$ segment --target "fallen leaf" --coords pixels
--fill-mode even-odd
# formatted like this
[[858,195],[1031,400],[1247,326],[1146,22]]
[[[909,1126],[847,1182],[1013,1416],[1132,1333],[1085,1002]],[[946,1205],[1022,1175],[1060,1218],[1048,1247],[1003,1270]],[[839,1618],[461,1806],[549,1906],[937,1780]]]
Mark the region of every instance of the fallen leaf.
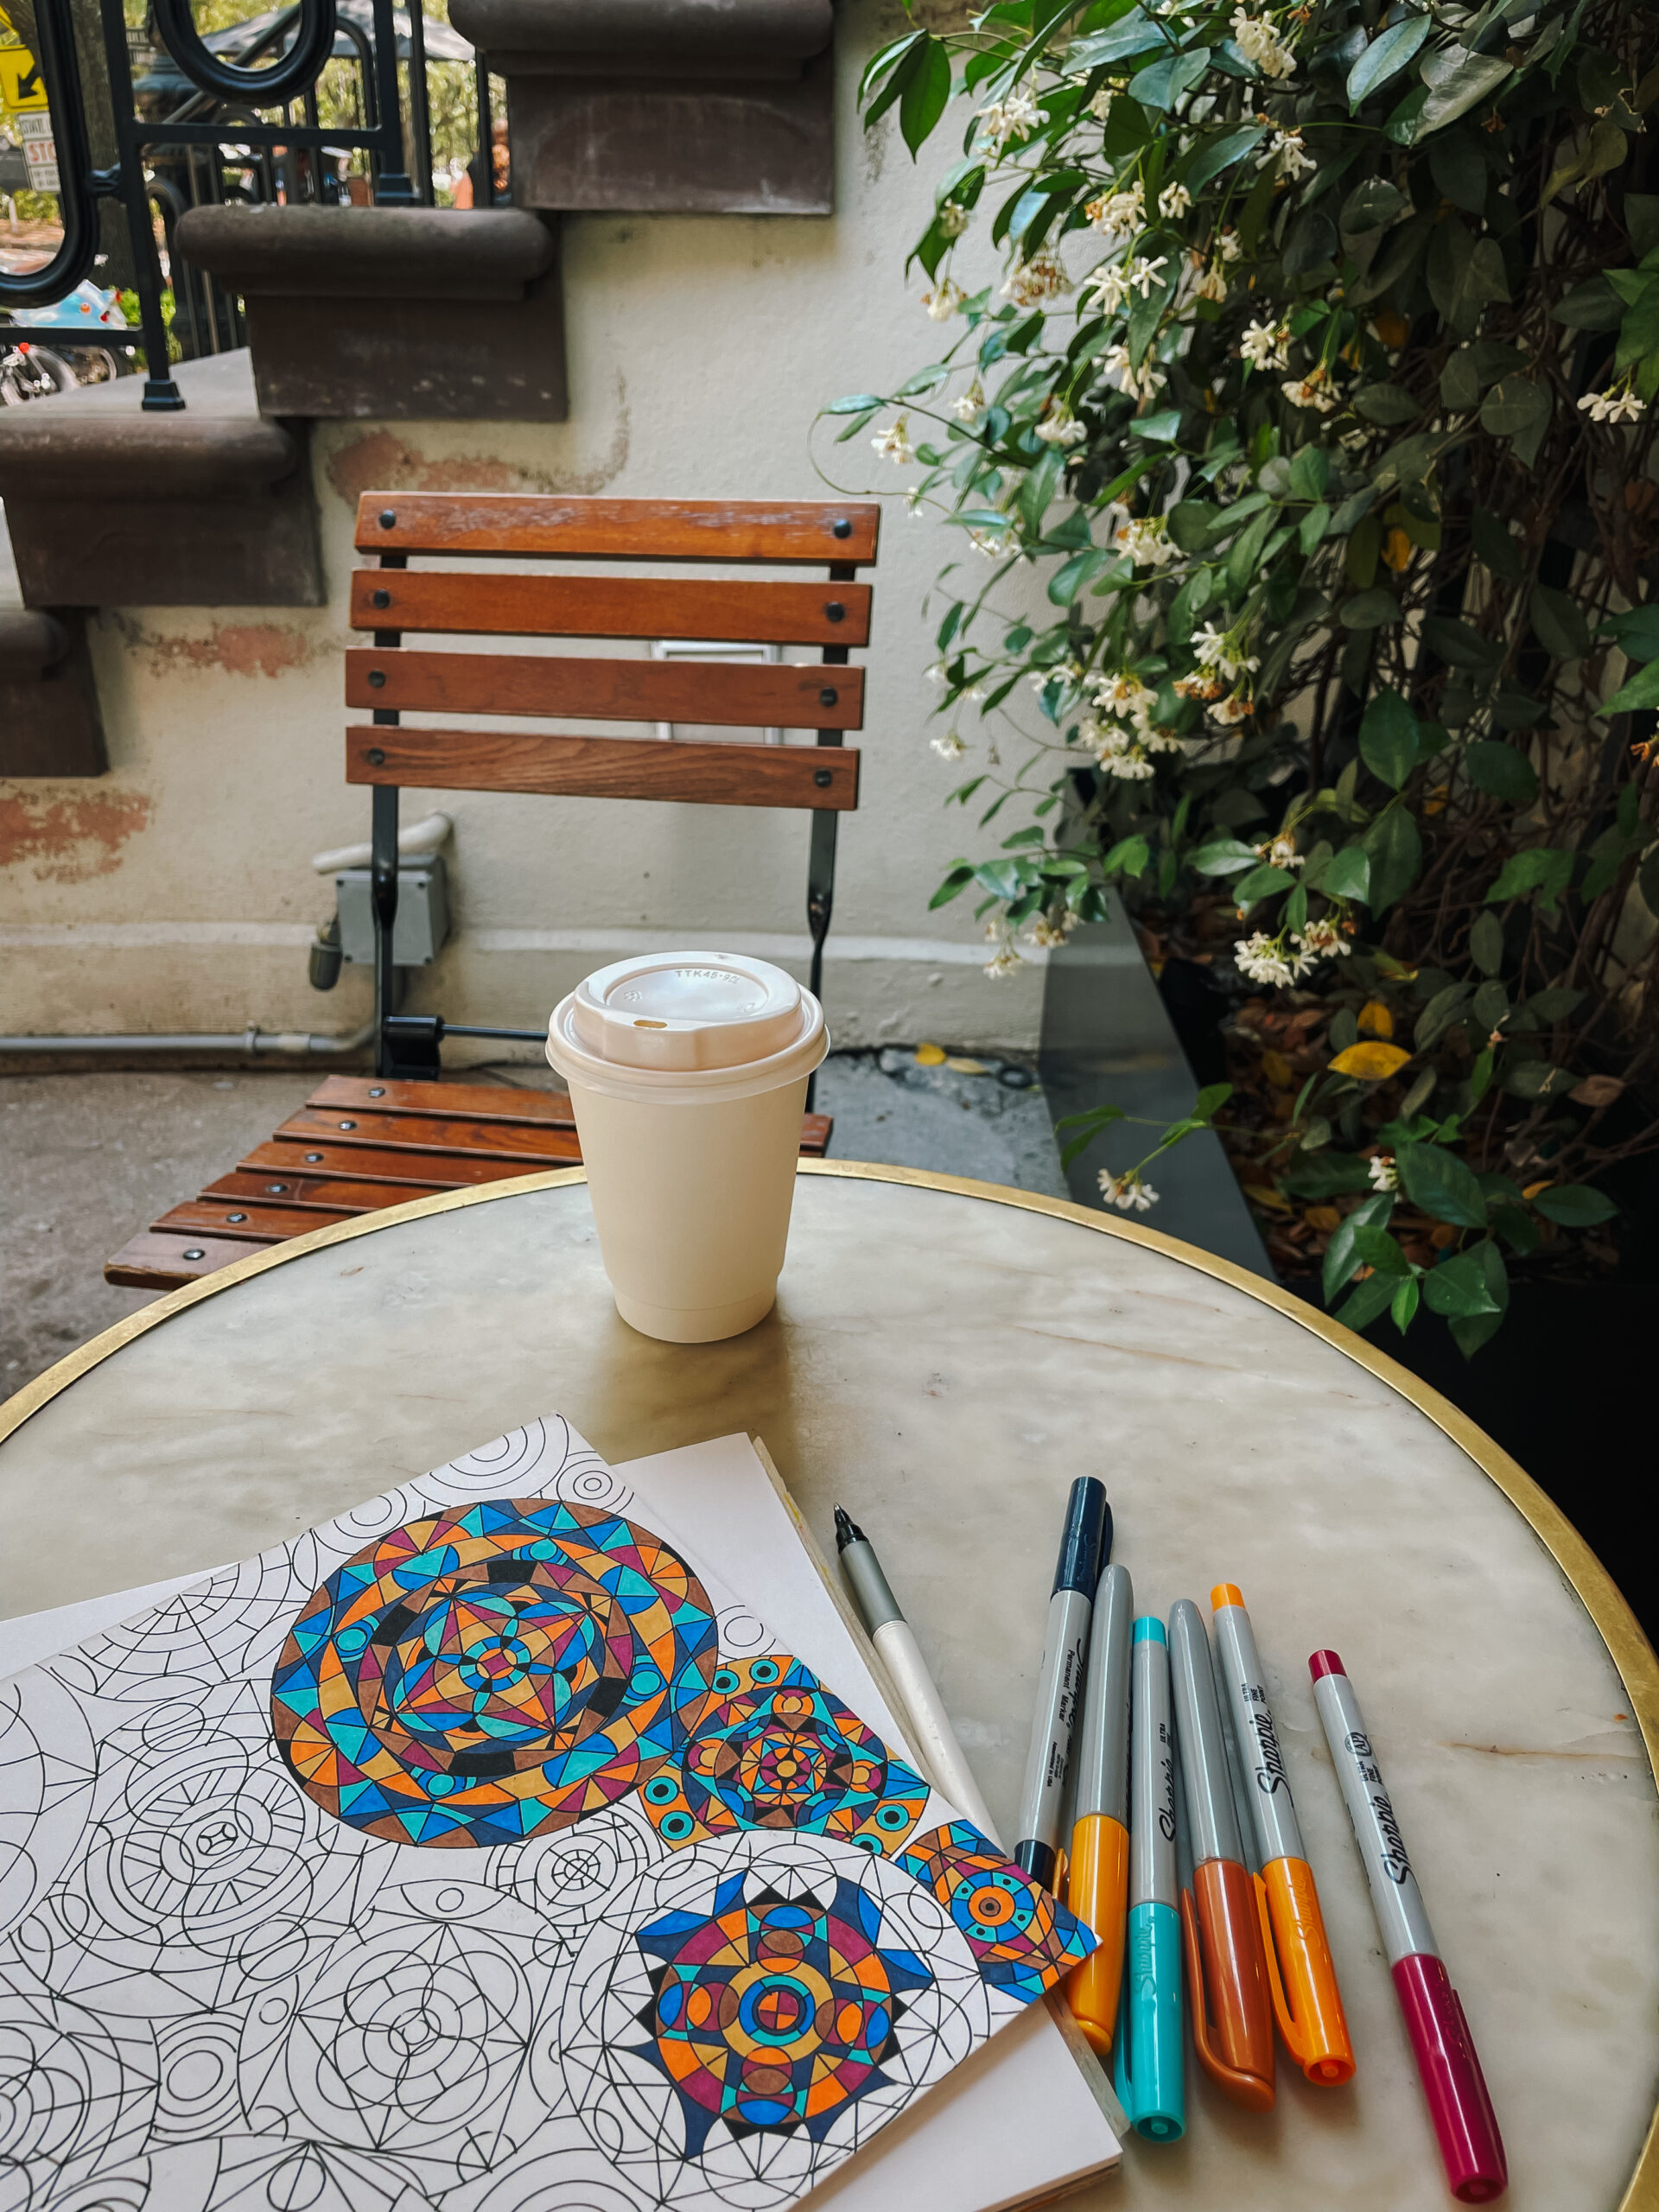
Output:
[[1249,1185],[1244,1186],[1246,1195],[1256,1204],[1274,1211],[1288,1214],[1294,1211],[1287,1201],[1276,1189],[1259,1185]]
[[1626,1085],[1623,1080],[1606,1075],[1593,1075],[1586,1078],[1567,1095],[1571,1101],[1592,1109],[1599,1109],[1611,1104],[1622,1093]]
[[1308,1208],[1304,1217],[1309,1226],[1323,1233],[1334,1233],[1341,1225],[1343,1217],[1335,1206],[1319,1205]]
[[1382,558],[1389,567],[1396,571],[1402,571],[1409,565],[1414,551],[1412,542],[1403,529],[1393,528],[1387,532],[1382,549]]
[[1395,1074],[1410,1058],[1410,1054],[1398,1046],[1379,1042],[1361,1042],[1347,1048],[1329,1063],[1332,1071],[1370,1081],[1382,1081]]
[[947,1056],[943,1048],[932,1043],[922,1043],[918,1046],[914,1057],[916,1064],[926,1066],[942,1065],[945,1063]]
[[1382,1039],[1391,1039],[1394,1033],[1393,1018],[1388,1007],[1382,1001],[1374,1000],[1367,1001],[1357,1015],[1357,1026],[1361,1031]]
[[1529,1203],[1541,1192],[1551,1187],[1551,1179],[1546,1179],[1525,1186],[1522,1192],[1523,1199]]
[[1294,1080],[1294,1072],[1287,1059],[1280,1052],[1268,1048],[1262,1055],[1262,1068],[1270,1084],[1276,1089],[1287,1089]]
[[964,1057],[951,1057],[945,1059],[944,1064],[949,1070],[962,1074],[976,1076],[988,1073],[988,1070],[984,1064],[974,1058]]
[[1460,1232],[1458,1229],[1451,1224],[1442,1224],[1435,1226],[1429,1233],[1429,1243],[1436,1250],[1442,1250],[1455,1243]]

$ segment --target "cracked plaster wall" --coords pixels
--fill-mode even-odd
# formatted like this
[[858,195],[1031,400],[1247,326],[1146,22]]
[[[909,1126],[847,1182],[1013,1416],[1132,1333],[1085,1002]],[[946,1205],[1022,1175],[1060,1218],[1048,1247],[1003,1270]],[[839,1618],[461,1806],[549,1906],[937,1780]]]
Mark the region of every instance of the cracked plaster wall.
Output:
[[[572,418],[559,425],[321,423],[311,440],[328,604],[316,610],[176,610],[128,607],[102,610],[92,631],[112,767],[98,783],[0,785],[0,1029],[70,1032],[353,1027],[368,1010],[367,971],[348,968],[330,998],[308,990],[303,944],[332,906],[332,886],[309,868],[311,852],[367,836],[368,795],[342,783],[341,665],[353,505],[364,489],[535,489],[656,496],[824,496],[806,442],[814,408],[843,391],[894,385],[939,349],[901,262],[924,221],[940,152],[913,168],[888,118],[867,138],[855,112],[855,77],[873,44],[904,22],[896,10],[853,2],[840,15],[836,217],[823,219],[579,217],[563,226]],[[693,944],[737,932],[803,939],[807,817],[766,811],[410,791],[406,820],[440,804],[458,823],[448,858],[457,934],[410,1001],[458,1019],[534,1025],[596,959],[594,950],[537,945],[549,932],[667,931]],[[975,836],[972,817],[941,803],[960,775],[929,750],[925,592],[957,539],[887,503],[875,592],[861,811],[844,819],[826,994],[833,1033],[849,1045],[930,1036],[995,1047],[1035,1044],[1041,969],[1000,983],[984,978],[968,901],[930,916],[926,903],[943,870]],[[858,440],[819,450],[844,486],[893,492],[909,480]]]

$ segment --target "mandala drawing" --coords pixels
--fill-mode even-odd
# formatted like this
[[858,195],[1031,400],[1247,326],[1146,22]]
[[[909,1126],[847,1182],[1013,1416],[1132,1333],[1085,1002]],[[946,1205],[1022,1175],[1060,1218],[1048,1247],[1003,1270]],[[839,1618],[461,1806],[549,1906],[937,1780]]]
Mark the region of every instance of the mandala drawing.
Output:
[[717,1640],[712,1610],[696,1576],[658,1538],[603,1509],[531,1499],[489,1501],[401,1526],[347,1561],[318,1591],[294,1625],[276,1666],[271,1700],[276,1737],[299,1783],[328,1811],[364,1832],[397,1842],[475,1847],[505,1843],[573,1823],[635,1791],[675,1752],[709,1706]]
[[1088,1951],[1088,1933],[951,1810],[731,1592],[561,1420],[537,1423],[181,1592],[0,1686],[0,2212],[760,2212],[788,2209]]
[[709,1682],[716,1700],[691,1734],[679,1762],[645,1784],[641,1794],[649,1817],[664,1840],[677,1846],[742,1827],[834,1835],[875,1853],[891,1853],[912,1833],[925,1808],[929,1785],[890,1753],[877,1736],[825,1692],[810,1671],[785,1654],[750,1660],[725,1659]]

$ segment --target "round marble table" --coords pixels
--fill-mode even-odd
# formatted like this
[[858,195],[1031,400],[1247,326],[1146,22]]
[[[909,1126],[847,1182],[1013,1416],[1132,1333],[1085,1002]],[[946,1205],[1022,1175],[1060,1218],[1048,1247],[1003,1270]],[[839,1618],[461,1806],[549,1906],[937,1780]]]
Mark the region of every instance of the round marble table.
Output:
[[838,1498],[869,1529],[928,1653],[995,1816],[1011,1832],[1062,1500],[1078,1471],[1105,1478],[1141,1611],[1236,1580],[1251,1605],[1335,1951],[1360,2069],[1350,2089],[1313,2091],[1281,2057],[1278,2110],[1258,2121],[1223,2103],[1190,2063],[1188,2136],[1173,2149],[1132,2144],[1121,2175],[1077,2203],[1242,2212],[1413,2212],[1449,2202],[1307,1682],[1306,1653],[1325,1644],[1343,1653],[1372,1722],[1433,1918],[1483,2056],[1509,2149],[1515,2212],[1659,2209],[1659,2150],[1648,2144],[1659,2064],[1659,1832],[1650,1752],[1659,1739],[1659,1669],[1606,1573],[1525,1474],[1450,1407],[1355,1338],[1243,1271],[1149,1231],[1059,1202],[902,1170],[804,1162],[778,1310],[750,1334],[714,1346],[667,1346],[631,1332],[612,1307],[579,1170],[418,1203],[259,1255],[135,1314],[0,1408],[6,1614],[33,1611],[245,1556],[548,1410],[562,1411],[613,1461],[743,1428],[762,1437],[823,1542]]

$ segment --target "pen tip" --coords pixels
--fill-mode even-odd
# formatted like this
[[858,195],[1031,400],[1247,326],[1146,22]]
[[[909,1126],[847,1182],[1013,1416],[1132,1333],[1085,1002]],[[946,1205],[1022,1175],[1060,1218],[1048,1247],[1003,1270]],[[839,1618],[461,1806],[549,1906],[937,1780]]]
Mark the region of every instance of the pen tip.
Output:
[[853,1543],[865,1541],[863,1532],[838,1503],[834,1510],[837,1551],[842,1551]]

